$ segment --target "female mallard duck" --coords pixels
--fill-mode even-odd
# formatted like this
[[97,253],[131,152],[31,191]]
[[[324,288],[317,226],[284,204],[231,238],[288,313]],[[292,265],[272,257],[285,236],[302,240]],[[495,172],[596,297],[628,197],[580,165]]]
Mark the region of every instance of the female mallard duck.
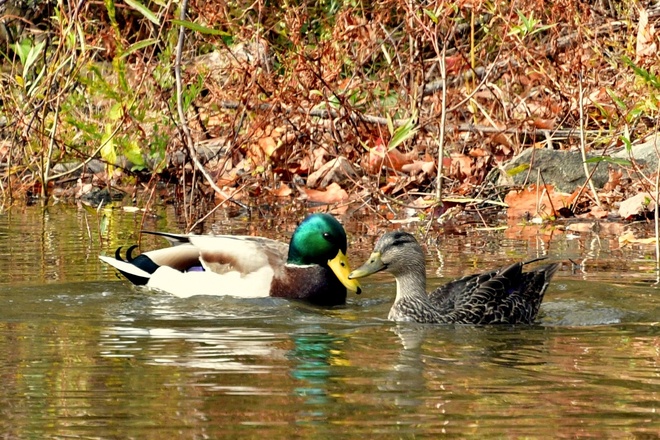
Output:
[[187,297],[195,295],[230,295],[244,297],[281,297],[304,300],[320,305],[337,305],[346,303],[346,289],[361,293],[359,282],[347,279],[350,271],[346,255],[347,239],[344,229],[335,218],[327,214],[313,214],[306,218],[295,230],[289,244],[261,237],[223,235],[219,236],[203,236],[154,233],[165,237],[175,246],[151,251],[132,257],[131,252],[136,246],[129,248],[126,261],[120,255],[121,248],[117,249],[115,258],[100,256],[101,260],[116,268],[134,284],[162,290],[180,297]]
[[426,287],[425,259],[422,248],[411,234],[404,232],[388,232],[379,239],[368,261],[349,275],[349,279],[361,278],[385,269],[395,276],[397,287],[396,299],[389,313],[389,320],[428,323],[490,324],[503,323],[511,324],[524,323],[532,323],[536,317],[545,292],[552,277],[560,264],[550,264],[528,272],[522,272],[523,266],[539,259],[516,263],[509,266],[481,274],[469,275],[450,282],[427,294]]

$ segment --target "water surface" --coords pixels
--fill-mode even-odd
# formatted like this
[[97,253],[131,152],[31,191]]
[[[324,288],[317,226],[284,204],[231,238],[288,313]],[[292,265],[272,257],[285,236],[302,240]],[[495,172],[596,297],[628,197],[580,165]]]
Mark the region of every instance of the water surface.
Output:
[[[651,259],[651,247],[618,248],[615,237],[600,237],[596,246],[592,235],[569,241],[564,236],[518,239],[503,232],[476,232],[467,236],[430,237],[429,244],[429,285],[438,285],[452,277],[544,253],[559,261],[588,259],[582,270],[573,271],[567,263],[547,293],[537,326],[491,327],[399,325],[385,321],[393,296],[394,282],[384,273],[366,281],[363,296],[351,295],[346,307],[324,309],[284,300],[199,297],[181,299],[132,287],[99,262],[96,255],[136,241],[139,228],[176,231],[180,228],[167,208],[144,221],[141,214],[109,209],[102,213],[63,206],[17,208],[0,214],[0,376],[0,430],[3,438],[360,438],[658,438],[660,389],[660,301]],[[286,238],[294,226],[280,221],[216,218],[227,230]],[[354,266],[367,255],[374,237],[365,238],[364,225],[348,224]],[[153,236],[142,241],[145,249],[163,244]]]

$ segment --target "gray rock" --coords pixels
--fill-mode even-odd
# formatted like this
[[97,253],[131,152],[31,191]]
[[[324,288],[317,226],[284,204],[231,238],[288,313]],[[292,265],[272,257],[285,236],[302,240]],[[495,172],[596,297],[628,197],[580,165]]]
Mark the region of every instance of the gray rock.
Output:
[[[500,185],[514,184],[518,185],[536,183],[539,169],[542,175],[543,179],[540,183],[550,184],[562,192],[572,192],[585,183],[586,179],[581,153],[577,151],[567,151],[544,149],[535,149],[531,148],[525,150],[520,154],[512,159],[504,168],[504,172],[501,173],[498,183]],[[612,164],[604,163],[599,164],[592,176],[592,180],[597,188],[602,188],[608,180],[608,167]],[[509,172],[528,165],[527,169],[518,170],[512,176]],[[595,164],[588,164],[590,173]],[[596,157],[599,155],[587,155],[587,157]]]
[[95,159],[91,159],[85,166],[78,168],[82,162],[70,162],[58,163],[53,166],[52,170],[52,174],[62,174],[71,172],[70,176],[79,177],[83,171],[90,174],[94,174],[99,173],[105,170],[105,164],[99,160]]
[[654,173],[658,168],[658,156],[660,153],[660,133],[656,133],[647,138],[645,142],[637,145],[633,145],[630,154],[625,148],[611,155],[614,158],[630,160],[631,156],[644,172]]
[[[499,176],[498,184],[503,185],[511,184],[536,183],[538,170],[540,170],[546,183],[554,185],[558,190],[565,192],[572,192],[586,181],[581,155],[579,151],[567,151],[529,148],[525,150],[509,162]],[[604,154],[614,159],[634,160],[641,171],[647,174],[653,174],[658,168],[660,152],[660,134],[656,133],[648,137],[646,141],[632,146],[630,154],[625,148],[611,154]],[[593,183],[597,189],[602,188],[608,180],[608,169],[618,169],[622,166],[609,162],[600,162],[592,177]],[[588,153],[587,158],[602,157],[601,153]],[[591,171],[596,164],[590,163],[587,168]],[[530,167],[528,169],[516,170],[526,165]],[[509,175],[511,170],[517,171],[514,175]]]
[[101,189],[97,188],[93,188],[92,190],[81,195],[80,198],[82,202],[96,207],[100,205],[101,203],[106,204],[112,201],[117,200],[122,200],[124,196],[124,192],[116,191],[111,192],[106,188]]

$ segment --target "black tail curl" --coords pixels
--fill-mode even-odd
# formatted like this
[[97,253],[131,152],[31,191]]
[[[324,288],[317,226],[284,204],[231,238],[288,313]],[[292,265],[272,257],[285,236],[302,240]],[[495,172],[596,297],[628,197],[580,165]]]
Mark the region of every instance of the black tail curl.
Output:
[[[115,253],[115,258],[120,261],[129,263],[141,269],[150,274],[152,274],[160,267],[147,256],[143,254],[133,257],[133,251],[139,246],[133,245],[127,249],[124,260],[121,253],[122,247],[118,248]],[[119,270],[122,274],[125,277],[135,285],[146,285],[150,278],[147,278]]]
[[126,253],[126,260],[122,259],[121,253],[122,247],[117,248],[115,252],[115,258],[120,261],[125,262],[132,263],[134,259],[133,255],[132,257],[132,252],[139,246],[137,245],[133,245],[128,248],[128,249]]

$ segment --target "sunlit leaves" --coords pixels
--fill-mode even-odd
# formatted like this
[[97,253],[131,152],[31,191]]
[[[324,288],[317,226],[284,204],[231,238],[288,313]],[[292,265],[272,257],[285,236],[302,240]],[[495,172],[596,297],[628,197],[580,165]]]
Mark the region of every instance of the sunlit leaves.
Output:
[[102,147],[100,151],[101,156],[108,164],[108,172],[110,173],[117,160],[117,151],[115,142],[114,138],[115,134],[113,127],[110,123],[105,126],[105,132],[102,138]]
[[434,24],[438,24],[439,20],[438,17],[435,12],[429,9],[424,9],[423,11],[425,15],[429,17]]
[[126,157],[133,165],[131,171],[137,171],[142,170],[146,168],[146,163],[140,146],[136,140],[130,140],[124,147],[123,152]]

